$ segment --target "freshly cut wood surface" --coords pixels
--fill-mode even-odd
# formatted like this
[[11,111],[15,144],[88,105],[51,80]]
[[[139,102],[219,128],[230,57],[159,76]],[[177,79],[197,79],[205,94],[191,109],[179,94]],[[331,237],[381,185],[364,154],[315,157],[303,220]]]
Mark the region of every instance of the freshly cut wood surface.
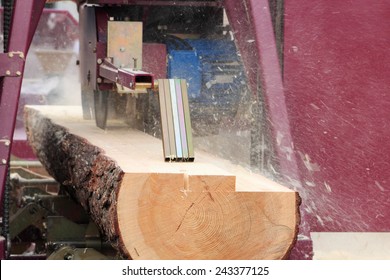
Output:
[[93,121],[83,120],[81,108],[60,106],[32,106],[25,109],[26,129],[30,143],[39,159],[54,178],[67,187],[68,192],[83,206],[97,224],[104,235],[123,256],[132,259],[279,259],[286,258],[296,239],[299,216],[299,197],[297,193],[259,175],[253,174],[224,160],[199,151],[195,151],[195,163],[164,162],[161,140],[152,137],[141,132],[130,129],[121,123],[111,123],[108,129],[104,131],[95,127]]

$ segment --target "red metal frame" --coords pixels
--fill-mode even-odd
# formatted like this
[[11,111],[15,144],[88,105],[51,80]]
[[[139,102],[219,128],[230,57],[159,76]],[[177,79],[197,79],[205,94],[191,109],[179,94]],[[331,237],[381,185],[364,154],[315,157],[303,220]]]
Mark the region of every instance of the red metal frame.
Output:
[[22,61],[19,66],[20,75],[3,77],[3,82],[0,94],[0,119],[2,122],[0,129],[0,201],[3,201],[3,197],[5,186],[9,160],[12,143],[18,105],[25,61],[24,59],[28,51],[34,33],[44,6],[46,0],[33,0],[29,1],[21,0],[15,0],[9,35],[8,54],[17,54]]
[[1,53],[0,56],[0,62],[1,60],[0,69],[0,76],[3,77],[16,77],[21,76],[22,70],[23,70],[24,60],[25,58],[23,53],[21,52],[11,52],[7,53]]

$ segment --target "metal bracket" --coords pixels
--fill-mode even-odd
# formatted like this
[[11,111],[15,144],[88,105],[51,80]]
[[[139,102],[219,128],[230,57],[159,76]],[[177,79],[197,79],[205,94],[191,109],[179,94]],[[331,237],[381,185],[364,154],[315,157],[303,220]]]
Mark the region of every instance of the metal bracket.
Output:
[[11,143],[9,139],[0,139],[0,166],[2,165],[6,165],[8,162],[7,158],[8,152],[10,148]]
[[133,91],[137,90],[141,90],[141,92],[146,93],[146,89],[150,88],[154,88],[154,78],[153,74],[146,72],[138,70],[128,69],[120,69],[111,63],[109,58],[106,58],[99,66],[99,72],[100,76],[112,82],[114,82]]
[[22,74],[25,61],[25,56],[23,52],[11,52],[7,53],[1,53],[0,56],[0,76],[3,77],[20,77]]

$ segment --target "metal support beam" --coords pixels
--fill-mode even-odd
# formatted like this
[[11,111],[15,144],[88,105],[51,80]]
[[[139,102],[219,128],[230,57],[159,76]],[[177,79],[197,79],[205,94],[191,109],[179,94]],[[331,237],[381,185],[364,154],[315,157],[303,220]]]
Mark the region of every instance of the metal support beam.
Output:
[[[0,91],[0,177],[0,201],[3,201],[3,196],[5,187],[8,165],[10,157],[10,152],[12,147],[13,133],[15,126],[16,117],[22,81],[25,62],[25,57],[30,45],[46,0],[15,0],[11,22],[11,26],[9,34],[8,47],[8,55],[13,54],[12,59],[20,59],[16,65],[18,69],[15,70],[15,75],[5,75]],[[14,58],[15,54],[20,58]],[[11,67],[12,62],[9,66]]]

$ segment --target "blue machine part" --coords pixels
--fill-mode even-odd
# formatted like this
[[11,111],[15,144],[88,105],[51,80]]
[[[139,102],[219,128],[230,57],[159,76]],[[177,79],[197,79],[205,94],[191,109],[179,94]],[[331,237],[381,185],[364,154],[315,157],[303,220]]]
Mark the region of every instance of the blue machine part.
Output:
[[219,106],[225,106],[229,103],[237,101],[241,87],[245,84],[243,70],[234,42],[226,39],[219,40],[209,39],[195,39],[191,40],[182,40],[181,43],[167,44],[168,50],[168,77],[186,79],[189,85],[188,90],[190,100],[195,98],[197,103],[213,104]]
[[201,81],[202,83],[200,61],[198,56],[195,50],[180,50],[168,49],[168,78],[173,79],[173,78],[180,79],[186,79],[188,86],[188,92],[189,98],[196,98],[200,96],[201,90]]

